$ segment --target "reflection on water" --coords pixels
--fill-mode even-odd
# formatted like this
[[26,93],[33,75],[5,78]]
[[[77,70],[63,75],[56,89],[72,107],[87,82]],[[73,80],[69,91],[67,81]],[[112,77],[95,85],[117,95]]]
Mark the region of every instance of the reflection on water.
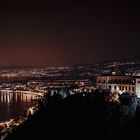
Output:
[[29,107],[33,106],[38,102],[33,100],[37,97],[35,95],[20,93],[19,93],[4,91],[4,92],[0,92],[0,122],[3,121],[8,120],[12,118],[17,118],[21,115],[23,115],[23,114]]

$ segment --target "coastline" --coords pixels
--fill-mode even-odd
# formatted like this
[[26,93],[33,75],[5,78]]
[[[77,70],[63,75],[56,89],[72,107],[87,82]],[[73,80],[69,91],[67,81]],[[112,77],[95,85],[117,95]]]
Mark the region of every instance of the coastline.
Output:
[[11,119],[6,121],[0,122],[0,140],[3,140],[4,139],[11,133],[19,126],[23,124],[24,124],[24,122],[28,120],[28,117],[34,114],[38,109],[38,102],[36,105],[29,108],[27,110],[25,114],[21,116],[19,116],[19,119],[15,119],[11,118]]

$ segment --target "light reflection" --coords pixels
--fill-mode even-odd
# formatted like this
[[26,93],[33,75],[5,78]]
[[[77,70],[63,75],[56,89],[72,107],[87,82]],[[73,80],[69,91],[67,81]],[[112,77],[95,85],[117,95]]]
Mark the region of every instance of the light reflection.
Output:
[[13,92],[1,91],[0,94],[0,102],[3,103],[1,102],[5,103],[9,103],[14,101],[19,102],[17,101],[26,102],[30,102],[37,99],[39,97],[36,95],[26,93],[18,92],[20,93]]
[[38,92],[22,91],[24,92],[20,91],[14,91],[12,92],[8,90],[1,90],[0,95],[0,122],[8,120],[12,118],[16,118],[15,119],[19,117],[20,115],[24,115],[25,111],[26,111],[32,106],[34,106],[41,97],[40,94],[42,94]]

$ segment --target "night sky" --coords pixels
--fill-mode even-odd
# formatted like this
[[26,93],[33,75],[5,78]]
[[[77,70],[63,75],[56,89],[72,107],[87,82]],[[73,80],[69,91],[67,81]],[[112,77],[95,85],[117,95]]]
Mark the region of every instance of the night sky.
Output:
[[132,57],[140,55],[140,5],[134,1],[104,1],[96,0],[93,2],[87,0],[83,1],[69,0],[62,1],[60,0],[56,1],[50,0],[51,1],[33,0],[6,0],[0,1],[0,66],[56,66],[71,65],[79,63],[92,63],[110,59],[119,59]]

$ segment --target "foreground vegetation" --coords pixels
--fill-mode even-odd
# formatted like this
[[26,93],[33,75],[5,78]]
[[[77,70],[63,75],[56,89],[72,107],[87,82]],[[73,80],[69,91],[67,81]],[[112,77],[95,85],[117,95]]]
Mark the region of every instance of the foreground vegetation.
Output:
[[27,139],[31,138],[38,139],[55,139],[53,138],[62,139],[66,139],[70,138],[73,139],[78,138],[78,139],[82,138],[87,139],[106,139],[111,140],[135,138],[139,135],[140,125],[140,108],[139,99],[134,95],[128,93],[124,93],[120,95],[116,93],[111,93],[108,91],[98,90],[91,93],[79,93],[71,95],[70,96],[69,91],[64,91],[67,93],[61,94],[53,94],[49,93],[45,95],[43,99],[39,101],[39,110],[34,114],[28,117],[28,120],[22,125],[17,128],[13,133],[9,135],[6,139]]

